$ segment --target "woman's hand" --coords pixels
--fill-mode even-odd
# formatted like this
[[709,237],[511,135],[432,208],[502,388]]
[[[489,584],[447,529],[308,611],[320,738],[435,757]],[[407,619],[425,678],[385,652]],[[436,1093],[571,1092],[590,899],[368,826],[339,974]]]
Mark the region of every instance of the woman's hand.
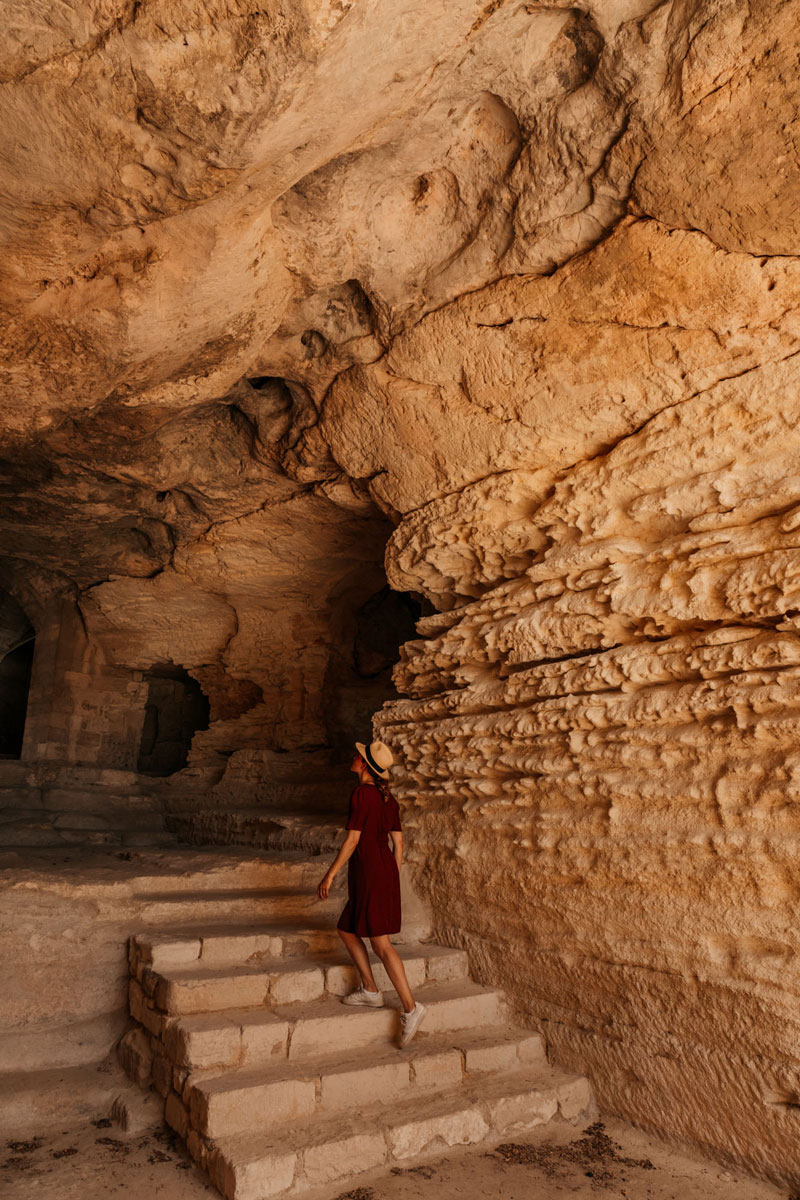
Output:
[[332,884],[339,870],[348,862],[355,850],[362,833],[358,830],[349,830],[336,858],[318,886],[317,893],[320,899],[327,899]]
[[317,893],[319,898],[324,900],[328,898],[331,885],[332,885],[334,876],[328,871],[318,886]]

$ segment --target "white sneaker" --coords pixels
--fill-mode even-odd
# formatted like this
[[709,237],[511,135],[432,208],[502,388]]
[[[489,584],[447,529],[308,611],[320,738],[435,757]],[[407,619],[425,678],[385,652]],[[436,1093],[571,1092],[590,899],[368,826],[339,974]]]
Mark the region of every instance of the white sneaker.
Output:
[[342,1003],[348,1005],[362,1005],[375,1008],[379,1008],[384,1007],[384,1000],[381,991],[372,992],[368,991],[362,986],[356,990],[342,998]]
[[400,1048],[404,1048],[413,1038],[427,1011],[426,1007],[419,1002],[416,1002],[415,1007],[410,1013],[401,1012],[402,1030],[400,1044]]

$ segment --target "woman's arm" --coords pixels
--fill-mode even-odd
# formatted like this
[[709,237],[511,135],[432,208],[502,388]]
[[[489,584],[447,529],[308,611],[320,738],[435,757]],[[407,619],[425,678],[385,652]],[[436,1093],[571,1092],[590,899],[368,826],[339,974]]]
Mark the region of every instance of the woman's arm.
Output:
[[349,830],[347,835],[338,853],[336,858],[318,886],[318,896],[322,899],[326,899],[333,881],[338,873],[351,857],[357,847],[361,834],[361,830]]
[[393,830],[390,834],[394,856],[399,870],[402,865],[403,857],[403,835],[401,831]]

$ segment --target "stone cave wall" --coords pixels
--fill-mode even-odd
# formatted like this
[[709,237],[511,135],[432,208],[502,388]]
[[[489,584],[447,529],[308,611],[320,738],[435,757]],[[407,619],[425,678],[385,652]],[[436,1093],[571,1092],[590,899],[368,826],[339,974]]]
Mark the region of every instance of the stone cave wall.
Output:
[[[788,1180],[795,1175],[800,1076],[796,991],[800,750],[800,646],[797,593],[800,552],[798,366],[791,362],[722,384],[661,414],[607,453],[567,471],[528,520],[547,545],[525,572],[488,590],[481,598],[421,623],[422,638],[405,646],[396,682],[410,698],[387,706],[376,722],[378,733],[402,753],[402,787],[420,883],[433,900],[439,937],[467,948],[484,977],[507,988],[524,1018],[542,1027],[556,1060],[590,1072],[602,1108],[726,1153]],[[457,508],[442,536],[459,529]],[[406,562],[412,542],[396,541]]]
[[[623,222],[602,245],[545,281],[502,283],[428,317],[393,347],[390,364],[430,379],[429,390],[465,387],[474,400],[507,392],[509,407],[526,414],[518,355],[532,355],[569,400],[541,414],[531,405],[542,467],[511,468],[515,444],[498,456],[499,471],[414,509],[396,529],[386,555],[393,586],[422,590],[442,612],[419,623],[420,638],[407,644],[394,677],[407,698],[385,707],[375,729],[402,754],[401,785],[419,881],[432,900],[440,938],[467,947],[484,978],[507,988],[524,1018],[542,1026],[556,1060],[590,1072],[602,1108],[701,1144],[786,1180],[795,1178],[800,1070],[796,992],[799,805],[800,362],[797,319],[800,278],[796,259],[722,250],[701,233],[670,229],[650,217]],[[583,407],[584,454],[573,466],[548,467]],[[362,404],[389,405],[401,382],[394,373],[362,391]],[[624,401],[639,386],[651,413],[631,422]],[[407,489],[410,472],[398,473],[396,490]]]
[[[394,677],[403,696],[380,711],[375,729],[400,752],[398,780],[417,878],[432,901],[439,937],[469,947],[474,968],[506,989],[523,1018],[544,1028],[555,1059],[591,1074],[602,1107],[795,1183],[800,1081],[796,1001],[797,797],[795,793],[800,552],[799,0],[555,0],[549,4],[284,1],[252,12],[245,0],[170,3],[79,5],[54,15],[45,34],[18,10],[2,64],[9,147],[2,220],[5,337],[0,585],[17,598],[37,632],[26,755],[135,766],[146,706],[146,673],[159,664],[189,672],[209,699],[209,729],[195,734],[186,774],[233,806],[242,792],[292,803],[295,773],[326,772],[333,752],[384,698],[393,643],[408,638]],[[410,599],[393,610],[385,583]]]

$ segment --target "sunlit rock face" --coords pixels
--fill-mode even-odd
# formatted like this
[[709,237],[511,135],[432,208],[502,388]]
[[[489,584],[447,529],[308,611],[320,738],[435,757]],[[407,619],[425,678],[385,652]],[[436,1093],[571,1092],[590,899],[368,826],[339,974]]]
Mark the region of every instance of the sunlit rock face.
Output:
[[[591,1075],[602,1106],[795,1181],[800,1066],[796,993],[797,816],[800,529],[799,4],[794,0],[635,0],[566,4],[360,2],[155,4],[14,7],[3,67],[4,422],[1,586],[37,633],[24,756],[136,768],[152,669],[184,669],[209,699],[208,727],[194,734],[188,767],[251,779],[287,753],[309,761],[346,741],[388,694],[387,664],[417,601],[426,612],[394,675],[400,692],[375,723],[402,759],[397,778],[417,874],[432,902],[440,937],[469,947],[476,970],[505,987],[526,1019],[545,1028],[554,1057]],[[397,610],[383,591],[385,579],[413,599]]]

